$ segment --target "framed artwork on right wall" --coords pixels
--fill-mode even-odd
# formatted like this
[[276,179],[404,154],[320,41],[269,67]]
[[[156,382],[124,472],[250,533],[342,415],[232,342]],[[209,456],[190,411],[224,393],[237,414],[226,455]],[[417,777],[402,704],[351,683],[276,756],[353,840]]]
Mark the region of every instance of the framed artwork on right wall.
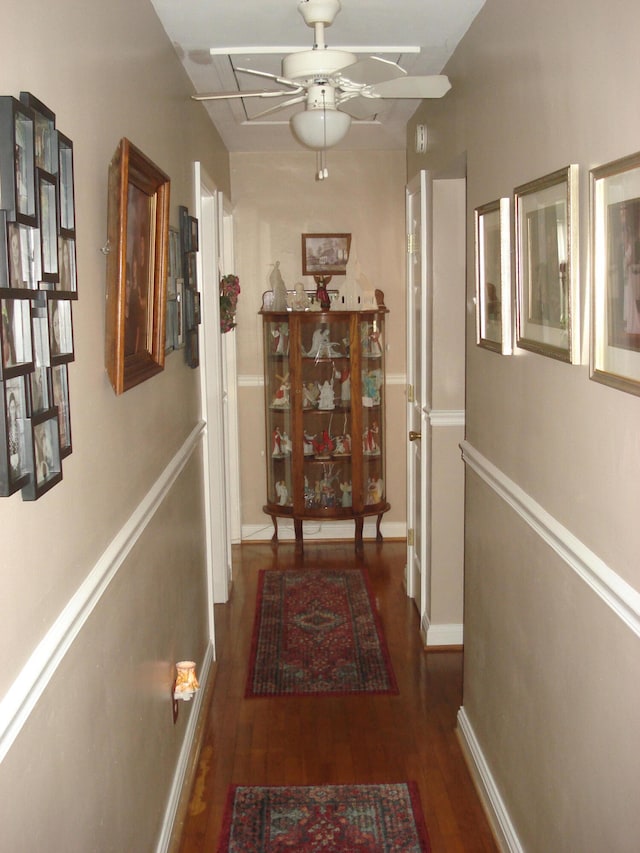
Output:
[[640,396],[640,152],[593,169],[590,174],[590,204],[592,259],[592,301],[590,367],[592,379]]
[[572,165],[518,187],[514,190],[516,269],[516,339],[518,347],[571,363],[580,362],[579,319],[578,234],[578,166]]

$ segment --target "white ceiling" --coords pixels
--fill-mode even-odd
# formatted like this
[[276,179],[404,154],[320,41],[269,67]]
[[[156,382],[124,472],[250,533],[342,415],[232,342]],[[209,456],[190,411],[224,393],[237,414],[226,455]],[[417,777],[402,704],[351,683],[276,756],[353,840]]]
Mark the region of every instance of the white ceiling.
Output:
[[[282,56],[297,50],[309,50],[313,46],[314,31],[306,25],[298,10],[298,0],[150,0],[197,93],[267,88],[272,85],[252,75],[236,73],[235,68],[239,66],[280,74]],[[362,58],[374,55],[395,61],[411,75],[439,74],[486,0],[342,0],[342,8],[331,27],[326,29],[325,40],[329,48],[345,48]],[[294,150],[300,148],[289,129],[288,120],[293,111],[303,109],[303,104],[251,121],[251,116],[275,103],[272,99],[245,99],[203,102],[229,151]],[[383,108],[374,120],[353,122],[345,140],[336,147],[350,149],[396,149],[405,147],[407,122],[420,104],[415,100],[384,100]],[[250,47],[282,48],[271,54],[252,53]],[[210,48],[224,49],[219,55],[211,55]],[[238,53],[231,52],[231,48],[249,48]],[[193,100],[193,110],[202,108]]]

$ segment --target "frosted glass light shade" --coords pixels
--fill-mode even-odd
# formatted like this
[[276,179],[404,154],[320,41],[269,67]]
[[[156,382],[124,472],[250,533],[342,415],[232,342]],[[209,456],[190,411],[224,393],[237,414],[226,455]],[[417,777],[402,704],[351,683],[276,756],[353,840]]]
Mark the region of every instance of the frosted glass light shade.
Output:
[[294,114],[290,120],[290,126],[295,137],[304,145],[310,148],[318,150],[331,147],[337,144],[346,136],[351,124],[351,117],[347,114],[334,109],[327,110],[323,109],[309,109]]

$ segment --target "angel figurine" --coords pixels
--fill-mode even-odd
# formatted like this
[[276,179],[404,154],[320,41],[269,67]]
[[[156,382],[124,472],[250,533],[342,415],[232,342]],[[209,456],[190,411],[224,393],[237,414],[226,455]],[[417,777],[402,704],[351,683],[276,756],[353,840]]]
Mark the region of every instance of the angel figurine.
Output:
[[276,261],[273,269],[269,277],[270,286],[274,296],[273,303],[273,311],[287,311],[287,293],[285,284],[280,271],[280,261]]

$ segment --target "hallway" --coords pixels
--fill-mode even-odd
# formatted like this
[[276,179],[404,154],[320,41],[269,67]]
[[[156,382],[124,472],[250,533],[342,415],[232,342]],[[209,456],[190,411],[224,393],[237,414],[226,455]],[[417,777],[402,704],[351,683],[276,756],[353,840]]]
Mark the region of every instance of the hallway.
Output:
[[[246,544],[234,548],[234,581],[229,604],[216,606],[216,641],[218,660],[210,712],[203,731],[201,752],[183,830],[180,853],[216,852],[228,786],[232,783],[254,785],[417,782],[433,853],[468,853],[497,850],[455,735],[456,714],[462,702],[462,652],[424,652],[419,634],[417,610],[405,594],[403,580],[406,550],[404,542],[365,543],[363,555],[356,559],[352,542],[339,543],[305,543],[304,555],[296,555],[294,544]],[[400,690],[399,696],[367,696],[243,699],[256,600],[257,577],[260,569],[317,568],[347,568],[358,565],[368,572]]]

